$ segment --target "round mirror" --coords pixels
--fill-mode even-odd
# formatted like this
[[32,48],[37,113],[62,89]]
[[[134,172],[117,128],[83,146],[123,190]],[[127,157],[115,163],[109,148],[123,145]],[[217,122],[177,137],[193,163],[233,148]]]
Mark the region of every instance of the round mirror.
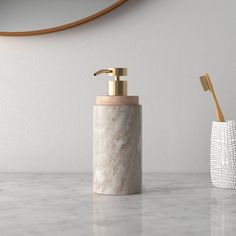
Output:
[[62,30],[77,26],[90,21],[109,12],[128,0],[67,0],[69,1],[61,0],[0,0],[0,35],[14,36],[43,34]]

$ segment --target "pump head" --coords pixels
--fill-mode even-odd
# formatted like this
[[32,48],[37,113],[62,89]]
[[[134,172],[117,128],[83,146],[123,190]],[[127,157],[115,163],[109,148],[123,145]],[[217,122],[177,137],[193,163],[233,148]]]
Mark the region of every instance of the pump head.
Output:
[[127,68],[111,68],[107,69],[103,69],[98,71],[94,73],[94,76],[105,73],[109,75],[109,76],[113,76],[116,78],[113,80],[109,80],[107,86],[107,95],[110,96],[127,96],[127,81],[121,80],[120,81],[120,76],[127,76],[127,72],[128,72]]

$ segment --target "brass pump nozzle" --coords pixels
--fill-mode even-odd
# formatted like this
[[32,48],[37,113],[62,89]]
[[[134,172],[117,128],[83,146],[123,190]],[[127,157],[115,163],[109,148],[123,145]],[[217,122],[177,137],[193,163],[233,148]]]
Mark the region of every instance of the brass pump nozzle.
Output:
[[127,81],[120,80],[120,76],[127,76],[127,68],[111,68],[107,69],[103,69],[98,71],[94,73],[94,76],[96,76],[100,74],[106,73],[110,76],[114,76],[115,78],[115,80],[109,80],[107,85],[107,95],[110,96],[127,96]]
[[112,70],[106,69],[102,69],[94,73],[94,76],[96,76],[103,73],[108,73],[108,74],[112,73]]

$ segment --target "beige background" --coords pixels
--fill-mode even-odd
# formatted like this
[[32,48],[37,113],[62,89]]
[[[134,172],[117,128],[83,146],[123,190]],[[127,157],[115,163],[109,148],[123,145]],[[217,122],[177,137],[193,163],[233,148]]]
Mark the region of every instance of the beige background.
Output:
[[207,70],[214,80],[215,87],[227,119],[236,119],[236,95],[235,91],[236,57],[236,13],[236,0],[206,0],[129,0],[126,4],[115,11],[91,23],[63,32],[31,37],[0,37],[0,171],[91,171],[92,161],[92,107],[95,101],[95,96],[103,94],[106,90],[106,78],[93,79],[93,72],[98,69],[111,66],[127,66],[129,70],[129,90],[131,95],[140,95],[140,101],[143,106],[143,171],[182,172],[209,172],[209,146],[211,122],[214,118],[213,107],[208,94],[201,92],[198,76]]

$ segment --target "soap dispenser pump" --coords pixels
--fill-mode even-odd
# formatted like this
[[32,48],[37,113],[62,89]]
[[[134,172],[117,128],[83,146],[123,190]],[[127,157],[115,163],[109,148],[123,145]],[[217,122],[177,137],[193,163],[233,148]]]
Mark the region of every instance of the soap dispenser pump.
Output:
[[123,76],[127,76],[127,68],[111,68],[109,69],[103,69],[98,71],[94,73],[94,76],[96,76],[103,73],[107,73],[110,76],[114,76],[115,78],[115,80],[109,80],[107,83],[107,95],[110,96],[127,96],[127,81],[121,80],[120,77]]
[[127,76],[128,72],[126,68],[111,68],[99,70],[93,74],[96,76],[105,73],[116,78],[107,82],[107,95],[103,96],[97,96],[93,111],[93,189],[95,193],[113,195],[124,195],[140,193],[142,189],[142,120],[142,110],[138,96],[128,96],[128,82],[119,78],[122,76]]

